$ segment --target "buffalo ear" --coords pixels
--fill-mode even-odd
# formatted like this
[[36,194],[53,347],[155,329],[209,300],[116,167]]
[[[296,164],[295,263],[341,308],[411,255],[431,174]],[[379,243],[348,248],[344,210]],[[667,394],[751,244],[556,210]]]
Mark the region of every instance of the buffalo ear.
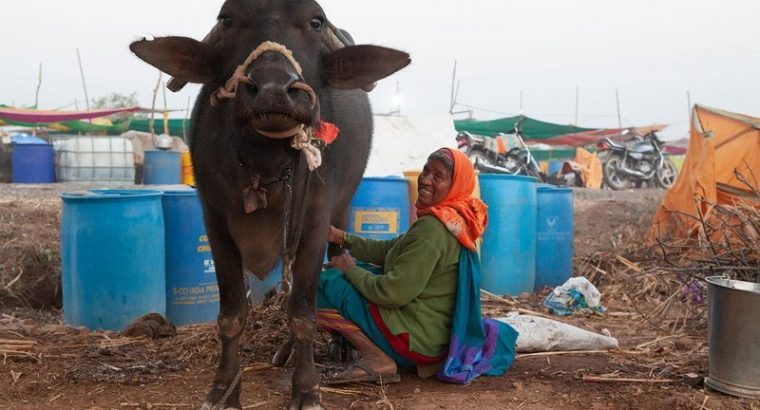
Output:
[[337,50],[323,57],[323,63],[325,71],[325,79],[330,86],[340,89],[353,89],[365,87],[392,74],[408,65],[411,61],[409,54],[389,48],[369,45],[359,45],[357,46],[348,46]]
[[220,71],[221,63],[221,56],[214,48],[195,40],[185,37],[160,37],[153,40],[142,39],[131,43],[129,49],[141,59],[169,75],[188,82],[199,83],[206,83],[214,80]]

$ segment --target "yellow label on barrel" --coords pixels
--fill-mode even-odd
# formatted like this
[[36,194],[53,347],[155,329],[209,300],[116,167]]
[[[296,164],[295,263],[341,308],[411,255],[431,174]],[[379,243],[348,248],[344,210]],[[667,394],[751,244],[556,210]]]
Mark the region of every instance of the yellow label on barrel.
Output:
[[358,234],[397,234],[399,231],[399,218],[400,210],[392,208],[356,208],[354,212],[354,232]]

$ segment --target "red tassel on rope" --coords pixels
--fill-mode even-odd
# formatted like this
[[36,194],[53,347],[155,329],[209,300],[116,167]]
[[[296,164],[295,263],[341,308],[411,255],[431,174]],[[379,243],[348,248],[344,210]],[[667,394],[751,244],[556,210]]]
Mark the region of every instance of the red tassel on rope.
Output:
[[337,139],[340,131],[338,127],[335,124],[323,121],[319,121],[318,128],[316,131],[315,136],[320,139],[324,141],[328,146]]

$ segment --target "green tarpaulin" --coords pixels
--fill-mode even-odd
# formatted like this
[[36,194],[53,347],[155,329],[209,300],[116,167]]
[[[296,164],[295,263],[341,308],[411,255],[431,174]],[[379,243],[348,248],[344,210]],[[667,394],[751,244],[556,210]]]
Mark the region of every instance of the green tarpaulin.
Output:
[[[169,119],[168,121],[169,135],[182,138],[184,136],[183,127],[183,121],[185,124],[185,129],[189,132],[190,121],[182,119]],[[131,130],[143,132],[150,132],[149,119],[134,119],[131,123],[129,129]],[[163,119],[157,118],[154,122],[154,127],[155,133],[160,134],[164,133],[164,124]]]
[[524,116],[517,116],[487,121],[463,120],[454,121],[455,127],[457,131],[465,131],[475,134],[487,136],[493,136],[499,133],[510,133],[514,132],[515,124],[520,122],[522,132],[524,140],[534,140],[547,139],[561,135],[592,130],[594,129],[545,122]]
[[132,118],[126,118],[128,119],[115,120],[109,125],[105,124],[91,123],[87,121],[67,121],[59,123],[67,128],[69,132],[80,133],[85,134],[90,133],[95,134],[104,133],[108,135],[118,135],[128,130]]
[[575,158],[576,152],[577,151],[573,148],[569,149],[561,149],[541,150],[531,149],[530,151],[531,153],[537,161],[562,160],[571,160]]

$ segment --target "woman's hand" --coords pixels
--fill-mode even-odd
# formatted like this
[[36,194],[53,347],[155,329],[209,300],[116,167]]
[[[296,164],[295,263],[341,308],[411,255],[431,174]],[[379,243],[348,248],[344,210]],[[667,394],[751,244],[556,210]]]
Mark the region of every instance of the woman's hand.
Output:
[[339,229],[332,225],[330,225],[328,232],[328,242],[335,243],[341,246],[343,245],[345,231]]
[[355,262],[353,258],[348,251],[347,251],[333,257],[326,265],[326,267],[331,268],[335,268],[344,273],[356,266]]

